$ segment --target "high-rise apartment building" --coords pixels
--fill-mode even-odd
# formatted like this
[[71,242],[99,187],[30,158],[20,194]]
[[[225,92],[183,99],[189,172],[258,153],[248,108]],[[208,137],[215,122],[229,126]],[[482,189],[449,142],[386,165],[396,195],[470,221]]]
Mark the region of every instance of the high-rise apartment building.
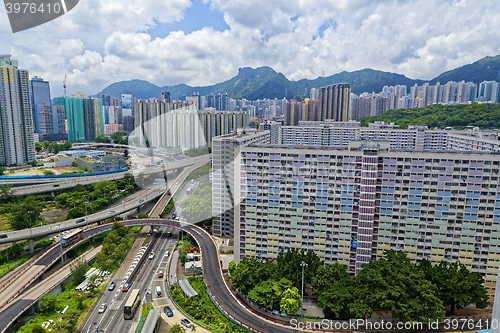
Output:
[[182,147],[186,149],[198,148],[210,145],[213,137],[230,133],[241,127],[249,127],[249,117],[247,113],[243,111],[223,111],[187,109],[187,105],[179,103],[150,102],[140,102],[135,104],[135,129],[132,135],[138,138],[140,142],[144,143],[148,142],[152,147]]
[[319,106],[317,110],[318,116],[317,114],[316,120],[332,119],[335,121],[339,121],[344,122],[349,120],[350,100],[351,91],[348,83],[340,83],[321,88],[319,95]]
[[93,141],[97,135],[104,135],[104,125],[105,119],[102,104],[102,100],[98,98],[90,98],[82,93],[77,92],[73,96],[67,97],[58,97],[56,100],[58,105],[62,105],[65,107],[65,111],[67,123],[68,136],[68,140],[72,142],[76,142]]
[[68,140],[68,135],[65,128],[65,110],[63,105],[51,104],[38,104],[35,109],[39,120],[39,142],[47,141],[51,142],[55,141]]
[[166,103],[171,103],[170,94],[170,92],[164,91],[162,91],[161,94],[162,101]]
[[49,104],[51,103],[49,82],[44,80],[39,77],[35,76],[31,78],[30,83],[31,101],[32,109],[33,127],[35,133],[40,133],[40,123],[36,109],[36,106],[40,104]]
[[260,127],[261,130],[268,131],[270,132],[270,144],[278,144],[279,142],[280,131],[281,123],[276,121],[274,121],[266,120]]
[[0,164],[13,165],[20,165],[28,163],[35,159],[34,136],[33,119],[32,112],[29,74],[27,70],[19,69],[17,61],[10,59],[10,55],[0,55],[0,122]]
[[244,255],[265,259],[275,259],[280,252],[295,248],[313,251],[327,263],[339,262],[348,266],[350,272],[357,273],[366,262],[383,256],[383,251],[390,249],[404,251],[415,263],[425,258],[437,263],[443,261],[464,263],[473,272],[484,274],[488,293],[493,296],[500,258],[500,205],[500,162],[496,154],[458,151],[392,150],[387,142],[352,141],[349,147],[335,148],[295,148],[288,146],[242,146],[235,162],[234,184],[235,220],[234,225],[235,261],[239,261]]
[[[271,137],[269,132],[246,128],[239,128],[235,133],[214,137],[212,143],[212,214],[214,215],[213,228],[213,234],[219,237],[226,237],[233,238],[234,212],[234,172],[235,174],[234,161],[239,152],[239,148],[251,144],[270,144]],[[235,172],[239,172],[238,167]]]

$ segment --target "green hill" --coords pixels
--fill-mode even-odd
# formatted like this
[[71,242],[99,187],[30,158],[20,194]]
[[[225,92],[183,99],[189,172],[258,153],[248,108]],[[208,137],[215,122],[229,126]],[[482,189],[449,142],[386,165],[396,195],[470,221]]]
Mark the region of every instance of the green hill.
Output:
[[438,82],[444,84],[449,81],[459,81],[464,80],[479,83],[485,80],[495,80],[500,81],[500,55],[493,57],[486,57],[474,63],[443,73],[430,81],[410,79],[404,75],[370,69],[366,69],[350,72],[343,72],[326,77],[320,77],[311,80],[305,79],[297,81],[290,81],[283,75],[266,66],[253,69],[248,67],[240,68],[237,75],[229,80],[209,86],[202,86],[194,87],[184,84],[160,87],[146,81],[140,80],[123,81],[114,83],[104,89],[100,93],[119,97],[124,93],[134,94],[139,98],[161,97],[161,91],[169,91],[172,99],[182,99],[197,92],[201,95],[228,93],[229,97],[237,99],[245,98],[249,100],[283,98],[301,100],[309,96],[310,88],[318,88],[332,84],[346,82],[350,84],[352,93],[359,94],[366,92],[380,92],[384,86],[394,86],[400,84],[405,85],[409,88],[415,84],[421,85],[427,82],[434,84]]
[[119,97],[124,93],[133,93],[139,98],[161,97],[161,91],[169,91],[172,99],[179,99],[197,92],[201,95],[223,93],[227,92],[229,97],[237,99],[245,98],[249,100],[282,98],[293,99],[302,99],[309,97],[310,89],[337,83],[350,82],[352,92],[359,94],[366,91],[380,92],[385,85],[404,84],[408,86],[416,84],[422,84],[426,81],[409,79],[403,75],[367,69],[351,72],[344,72],[327,77],[322,77],[312,80],[303,79],[299,81],[289,81],[282,73],[278,73],[269,67],[261,67],[254,69],[246,67],[239,69],[238,75],[229,80],[211,86],[193,87],[183,84],[172,86],[159,87],[146,81],[139,80],[123,81],[114,83],[104,89],[99,93]]
[[481,83],[483,81],[500,81],[500,55],[493,57],[485,57],[478,61],[443,73],[429,82],[434,85],[437,81],[443,84],[449,81],[453,81],[458,82],[464,80],[467,82]]
[[462,129],[466,126],[477,126],[483,129],[489,129],[500,128],[500,104],[477,103],[471,104],[449,105],[431,105],[424,108],[418,108],[391,110],[388,111],[381,116],[368,117],[360,119],[364,127],[370,122],[379,121],[393,122],[402,128],[406,128],[411,124],[424,124],[432,128],[436,127],[442,129],[449,126],[455,127],[457,129]]

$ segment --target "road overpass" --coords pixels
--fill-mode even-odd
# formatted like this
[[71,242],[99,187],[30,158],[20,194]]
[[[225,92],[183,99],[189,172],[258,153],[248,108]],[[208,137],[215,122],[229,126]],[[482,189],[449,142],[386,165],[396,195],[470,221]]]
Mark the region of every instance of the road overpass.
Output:
[[[78,176],[61,179],[56,178],[51,182],[44,182],[40,184],[32,184],[28,186],[18,187],[13,189],[13,193],[16,195],[26,195],[44,193],[56,191],[65,190],[72,188],[78,184],[87,185],[95,183],[102,180],[110,181],[120,179],[124,177],[125,173],[133,173],[136,177],[141,171],[145,176],[183,168],[201,163],[208,163],[211,159],[211,154],[207,154],[201,156],[189,158],[174,162],[164,163],[160,166],[154,166],[148,167],[142,170],[132,170],[100,176],[102,175],[95,176],[91,174],[85,177]],[[13,184],[9,179],[5,180],[0,180],[0,185]],[[21,184],[20,180],[16,180],[17,185]],[[31,179],[29,182],[32,183]]]
[[[119,221],[126,227],[137,226],[165,226],[180,229],[194,237],[200,247],[203,258],[203,273],[207,286],[217,301],[225,310],[228,314],[246,326],[250,327],[259,332],[280,333],[285,333],[293,331],[292,327],[285,327],[274,325],[272,322],[264,320],[257,320],[256,314],[254,314],[240,302],[229,288],[222,274],[220,263],[218,250],[210,234],[202,228],[192,224],[168,219],[150,218]],[[20,302],[14,302],[0,310],[0,332],[4,331],[6,325],[12,321],[12,316],[27,307],[27,304]],[[107,231],[111,229],[112,223],[98,226],[88,230],[85,233],[85,240]],[[52,262],[60,256],[58,249],[45,256],[45,261]],[[14,310],[10,306],[17,306]],[[12,315],[7,316],[8,312]]]

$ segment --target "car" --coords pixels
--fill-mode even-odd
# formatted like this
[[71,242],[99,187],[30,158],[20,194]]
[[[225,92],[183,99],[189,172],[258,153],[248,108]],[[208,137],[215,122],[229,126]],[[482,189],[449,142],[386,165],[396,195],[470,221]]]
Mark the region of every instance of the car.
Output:
[[182,324],[188,328],[190,328],[192,325],[188,319],[184,318],[181,319],[181,324]]
[[170,256],[169,255],[169,251],[166,251],[164,255],[166,257]]
[[171,232],[166,232],[166,237],[170,237],[171,236]]
[[159,271],[158,274],[158,278],[163,278],[163,271]]
[[98,312],[100,313],[104,313],[107,307],[107,304],[105,303],[103,303],[100,307]]
[[9,237],[5,234],[1,234],[3,235],[0,235],[0,238],[5,238]]
[[171,308],[169,306],[165,306],[164,311],[164,312],[168,317],[172,317],[173,316],[173,312]]
[[109,291],[111,291],[115,289],[116,284],[115,282],[111,282],[111,283],[108,288]]
[[109,210],[109,214],[111,214],[115,213],[115,210],[111,210],[110,212]]
[[176,214],[174,212],[172,215],[173,220],[174,219],[176,218]]
[[180,220],[180,217],[176,217],[175,220],[178,221]]
[[125,292],[127,292],[129,290],[130,286],[130,284],[125,284],[123,287],[122,291]]
[[76,222],[76,223],[80,223],[85,221],[85,218],[80,218],[82,219],[78,219]]
[[55,185],[52,186],[54,187],[59,187],[60,185],[59,184],[55,184]]
[[149,259],[153,259],[154,257],[154,252],[151,252],[148,258]]
[[171,194],[170,190],[169,192],[168,190],[167,195],[170,196]]
[[141,203],[145,200],[141,199],[140,198],[139,203]]

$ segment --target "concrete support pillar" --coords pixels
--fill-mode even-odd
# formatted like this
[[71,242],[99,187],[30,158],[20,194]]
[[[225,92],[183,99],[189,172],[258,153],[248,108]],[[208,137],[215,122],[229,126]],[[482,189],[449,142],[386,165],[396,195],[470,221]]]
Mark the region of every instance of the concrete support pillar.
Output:
[[29,253],[32,254],[34,253],[34,243],[33,239],[29,239]]
[[90,244],[93,244],[94,240],[94,237],[91,237],[89,240]]
[[154,229],[152,224],[151,226],[150,233],[153,234],[154,233]]
[[65,252],[62,257],[62,264],[67,261],[67,255]]

